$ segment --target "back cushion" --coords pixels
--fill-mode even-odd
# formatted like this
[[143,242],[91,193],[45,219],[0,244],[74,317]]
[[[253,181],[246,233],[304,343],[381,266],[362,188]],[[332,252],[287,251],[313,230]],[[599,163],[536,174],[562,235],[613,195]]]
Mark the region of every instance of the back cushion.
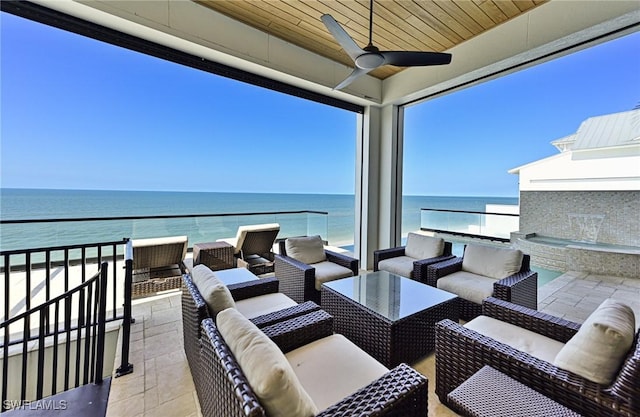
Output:
[[521,268],[524,255],[521,250],[502,248],[497,248],[479,245],[467,245],[464,252],[462,270],[468,272],[496,279],[501,279],[519,272]]
[[326,256],[322,239],[319,235],[315,236],[290,238],[287,238],[285,242],[286,255],[306,264],[312,264],[324,261],[326,260]]
[[270,417],[310,417],[317,415],[318,409],[300,383],[291,366],[278,346],[253,324],[235,309],[227,309],[218,314],[216,323],[220,333],[239,364],[253,390]]
[[193,268],[192,273],[192,279],[206,303],[209,309],[209,313],[213,316],[217,315],[219,312],[228,308],[235,308],[235,303],[229,290],[215,275],[207,266],[200,264]]
[[405,249],[405,255],[419,260],[432,258],[441,256],[444,250],[444,239],[432,237],[415,233],[408,233],[407,242]]
[[608,385],[612,382],[634,341],[635,333],[635,318],[632,309],[628,306],[615,300],[609,299],[603,302],[587,319],[582,325],[577,333],[568,341],[555,358],[554,364],[560,368],[570,371],[596,383]]

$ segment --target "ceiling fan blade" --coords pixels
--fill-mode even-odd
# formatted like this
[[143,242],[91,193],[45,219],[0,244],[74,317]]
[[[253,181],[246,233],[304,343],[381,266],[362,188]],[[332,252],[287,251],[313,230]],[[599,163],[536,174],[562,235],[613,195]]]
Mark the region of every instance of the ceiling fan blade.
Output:
[[380,54],[385,58],[384,65],[391,65],[406,67],[411,66],[420,66],[441,65],[450,64],[452,55],[448,53],[409,51],[381,51]]
[[334,90],[339,90],[349,85],[357,78],[371,71],[371,70],[364,69],[357,67],[356,66],[353,71],[348,77],[335,87],[334,86]]
[[351,58],[354,62],[357,57],[365,52],[355,42],[332,16],[328,14],[323,14],[321,19],[329,31],[340,45]]

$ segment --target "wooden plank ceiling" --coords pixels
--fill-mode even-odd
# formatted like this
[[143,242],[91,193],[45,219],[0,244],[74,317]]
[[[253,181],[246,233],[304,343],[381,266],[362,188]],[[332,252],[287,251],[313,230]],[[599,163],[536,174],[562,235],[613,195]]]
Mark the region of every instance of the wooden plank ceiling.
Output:
[[[444,51],[525,12],[549,0],[377,0],[374,4],[373,31],[373,44],[381,50]],[[334,17],[362,48],[368,44],[369,18],[369,0],[196,0],[196,2],[260,30],[353,68],[353,62],[332,37],[319,18],[326,13]],[[404,69],[388,65],[370,72],[372,76],[383,79]]]

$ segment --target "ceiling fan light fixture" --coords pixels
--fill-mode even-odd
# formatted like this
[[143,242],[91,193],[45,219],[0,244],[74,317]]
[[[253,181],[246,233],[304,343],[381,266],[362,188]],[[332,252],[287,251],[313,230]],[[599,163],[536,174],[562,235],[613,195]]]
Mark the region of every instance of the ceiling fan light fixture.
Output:
[[368,70],[372,70],[380,66],[384,63],[385,59],[381,54],[377,53],[368,53],[358,56],[355,60],[355,65],[362,69]]

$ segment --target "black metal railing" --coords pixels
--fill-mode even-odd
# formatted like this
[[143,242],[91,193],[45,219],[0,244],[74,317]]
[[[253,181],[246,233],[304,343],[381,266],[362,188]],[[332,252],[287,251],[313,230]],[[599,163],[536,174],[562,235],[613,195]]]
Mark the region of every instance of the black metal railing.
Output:
[[[116,377],[133,371],[133,365],[129,363],[129,350],[131,315],[132,249],[130,240],[125,238],[121,241],[6,251],[0,252],[0,271],[2,275],[3,313],[2,326],[4,333],[0,346],[3,350],[3,395],[8,388],[6,371],[11,355],[7,356],[10,349],[12,353],[22,344],[22,361],[26,360],[27,344],[32,342],[43,347],[43,342],[58,345],[59,335],[64,334],[64,340],[68,342],[70,334],[76,336],[75,368],[77,374],[72,384],[65,374],[63,386],[66,391],[71,384],[75,386],[96,378],[92,370],[91,376],[78,374],[81,358],[89,358],[102,368],[104,349],[97,353],[94,346],[89,350],[80,350],[80,337],[88,326],[104,326],[106,322],[123,319],[122,330],[121,363],[116,372]],[[102,274],[100,299],[92,292],[98,271]],[[68,361],[71,354],[71,344],[67,342],[63,357]],[[92,312],[89,305],[92,301],[98,304],[102,310]],[[124,261],[124,274],[118,272],[117,263]],[[58,387],[57,380],[53,378],[51,390],[55,392]],[[56,363],[59,354],[56,347],[52,354]],[[113,267],[110,275],[105,267],[110,262]],[[41,391],[37,389],[32,394],[40,398]],[[25,393],[23,378],[21,394]],[[37,379],[41,378],[40,366]],[[23,365],[22,369],[24,374],[27,368]],[[93,345],[103,343],[96,340]],[[71,368],[65,367],[65,373]],[[6,409],[9,403],[2,405]]]
[[[54,395],[59,392],[90,383],[101,384],[103,379],[108,272],[108,263],[103,262],[96,274],[79,285],[39,305],[0,323],[0,329],[3,333],[2,348],[3,353],[2,376],[2,412],[9,410],[12,404],[30,400],[40,400],[45,396]],[[37,340],[36,347],[28,347],[33,340]],[[60,346],[64,345],[64,351],[60,354]],[[35,355],[37,360],[29,359]],[[36,322],[38,327],[32,327]]]
[[510,233],[519,229],[519,214],[511,213],[489,212],[457,210],[421,208],[421,230],[467,237],[493,240],[501,242],[509,242],[510,238]]

